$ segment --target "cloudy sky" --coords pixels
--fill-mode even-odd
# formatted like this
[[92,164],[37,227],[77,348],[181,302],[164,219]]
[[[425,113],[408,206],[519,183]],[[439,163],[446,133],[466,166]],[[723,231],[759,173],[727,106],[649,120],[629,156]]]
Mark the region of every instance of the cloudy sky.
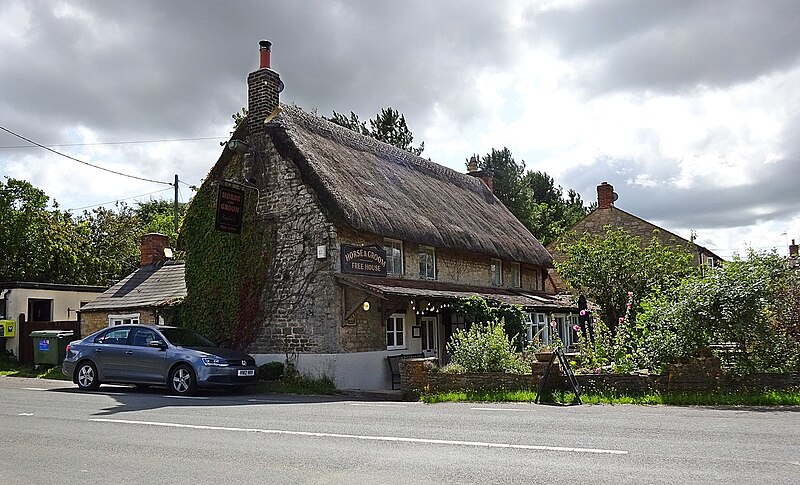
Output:
[[[246,104],[246,75],[258,66],[258,40],[273,41],[272,64],[287,86],[281,99],[322,115],[353,111],[366,120],[388,105],[404,113],[417,142],[425,140],[425,157],[463,172],[465,157],[505,146],[530,169],[547,171],[564,188],[575,188],[588,203],[596,199],[596,184],[608,180],[619,195],[617,206],[688,238],[694,228],[699,242],[726,258],[749,247],[786,251],[787,241],[800,236],[800,4],[795,1],[579,1],[331,1],[97,1],[3,0],[0,18],[0,126],[86,162],[152,180],[170,182],[176,173],[185,184],[198,184],[216,160],[232,126],[231,115]],[[170,186],[116,176],[34,147],[5,132],[0,132],[0,175],[28,180],[56,199],[62,209],[76,209],[119,200],[136,201],[135,196],[172,198]],[[189,186],[181,184],[181,200],[191,197]]]

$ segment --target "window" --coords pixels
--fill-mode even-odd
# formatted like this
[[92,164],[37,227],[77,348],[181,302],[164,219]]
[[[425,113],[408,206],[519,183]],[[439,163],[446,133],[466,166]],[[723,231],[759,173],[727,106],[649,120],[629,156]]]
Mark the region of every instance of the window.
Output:
[[5,318],[6,316],[6,300],[4,299],[0,299],[0,318]]
[[491,275],[492,285],[497,286],[502,286],[503,282],[502,273],[502,261],[498,259],[492,259],[490,267]]
[[400,314],[395,314],[387,319],[387,350],[405,349],[404,336],[404,315]]
[[436,266],[435,249],[427,246],[419,246],[419,257],[420,277],[427,279],[436,279]]
[[387,274],[396,275],[403,275],[403,269],[402,244],[403,242],[389,239],[385,239],[384,244],[384,249],[386,252]]
[[95,339],[95,343],[105,344],[112,345],[126,345],[130,329],[131,328],[118,328],[107,331],[96,338]]
[[134,328],[134,333],[132,341],[132,345],[139,346],[148,347],[151,341],[163,341],[153,330],[146,328]]
[[109,325],[111,327],[119,325],[135,324],[139,324],[139,316],[140,316],[137,312],[136,314],[116,315],[109,315],[108,319]]
[[53,300],[47,299],[28,299],[28,320],[32,322],[47,322],[52,321],[52,306]]
[[511,280],[513,288],[521,288],[521,269],[519,263],[511,263]]
[[532,343],[535,341],[540,344],[547,344],[550,342],[548,324],[548,316],[543,313],[527,313],[527,317],[526,322],[528,327],[527,338],[528,342]]

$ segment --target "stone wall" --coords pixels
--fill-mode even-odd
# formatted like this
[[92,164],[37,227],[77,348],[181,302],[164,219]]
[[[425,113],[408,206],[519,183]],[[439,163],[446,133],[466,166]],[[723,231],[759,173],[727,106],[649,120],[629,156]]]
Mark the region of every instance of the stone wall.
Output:
[[[337,229],[326,220],[315,193],[303,181],[296,165],[279,154],[268,136],[261,144],[258,140],[250,140],[250,144],[261,145],[254,148],[256,158],[248,161],[247,176],[255,178],[260,189],[257,210],[262,222],[273,229],[272,254],[263,257],[272,257],[261,307],[262,322],[255,340],[247,349],[252,353],[269,354],[273,353],[342,352],[339,332],[341,317],[340,301],[333,275],[338,254]],[[327,247],[327,258],[317,258],[317,246]]]
[[[491,269],[491,257],[441,248],[436,248],[436,279],[441,282],[488,287],[492,287]],[[419,279],[419,244],[402,240],[403,248],[403,275],[389,275],[395,277],[413,279]],[[342,244],[365,245],[384,245],[384,237],[378,235],[366,234],[342,228],[339,233],[339,240]],[[521,264],[521,284],[523,289],[532,290],[543,290],[542,275],[542,270],[539,266]],[[503,260],[503,287],[511,287],[513,281],[512,277],[511,262]],[[337,270],[339,264],[337,256]]]
[[[793,374],[756,374],[736,380],[723,378],[719,370],[719,361],[712,358],[689,359],[671,367],[662,375],[616,374],[581,374],[576,376],[583,392],[608,392],[634,394],[653,392],[696,392],[744,389],[752,390],[800,388],[800,376]],[[411,359],[400,361],[401,388],[406,395],[414,396],[424,392],[440,392],[470,390],[536,390],[544,373],[544,366],[535,366],[531,374],[523,375],[500,373],[460,374],[444,374],[436,370],[434,359]],[[554,366],[549,377],[547,388],[569,390],[566,378],[558,367]]]
[[157,324],[157,312],[149,308],[144,309],[127,309],[108,311],[82,311],[80,317],[81,336],[85,337],[103,328],[108,327],[109,323],[108,319],[109,315],[135,314],[139,313],[139,323],[153,325]]

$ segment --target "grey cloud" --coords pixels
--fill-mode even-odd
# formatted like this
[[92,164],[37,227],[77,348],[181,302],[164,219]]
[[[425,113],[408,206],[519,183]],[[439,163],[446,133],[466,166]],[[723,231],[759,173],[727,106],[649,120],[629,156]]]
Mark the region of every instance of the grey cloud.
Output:
[[700,1],[680,0],[665,2],[645,2],[637,0],[614,0],[602,2],[587,2],[579,7],[528,13],[534,40],[552,41],[565,58],[584,61],[589,65],[576,82],[578,88],[593,93],[632,89],[674,92],[701,86],[723,87],[755,79],[762,75],[792,67],[800,56],[800,9],[794,0],[775,0],[763,2],[741,1]]

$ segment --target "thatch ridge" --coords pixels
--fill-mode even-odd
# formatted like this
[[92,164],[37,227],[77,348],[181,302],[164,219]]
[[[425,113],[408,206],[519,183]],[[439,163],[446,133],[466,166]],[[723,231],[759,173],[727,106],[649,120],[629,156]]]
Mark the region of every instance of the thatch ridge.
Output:
[[282,105],[282,112],[266,126],[280,154],[295,162],[306,182],[314,188],[324,209],[334,223],[379,235],[432,246],[483,254],[509,261],[525,262],[552,268],[552,260],[548,252],[480,180],[335,124],[293,106]]

